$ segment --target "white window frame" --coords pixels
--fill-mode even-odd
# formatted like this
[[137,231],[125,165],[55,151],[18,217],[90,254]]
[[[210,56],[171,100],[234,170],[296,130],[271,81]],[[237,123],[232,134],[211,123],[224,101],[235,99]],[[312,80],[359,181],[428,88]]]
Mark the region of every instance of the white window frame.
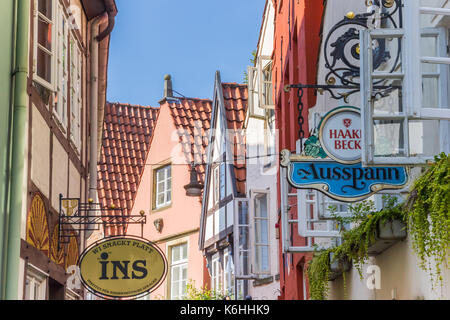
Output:
[[72,34],[70,37],[69,50],[71,59],[70,60],[70,75],[71,79],[69,88],[71,97],[70,101],[71,103],[70,108],[71,118],[70,116],[71,124],[71,131],[70,136],[72,141],[75,145],[78,150],[80,149],[81,145],[81,114],[83,104],[82,95],[82,87],[83,79],[82,75],[83,65],[83,56],[82,51],[75,36]]
[[[319,216],[320,200],[320,196],[318,191],[309,189],[298,189],[297,192],[298,218],[298,232],[300,236],[305,237],[331,238],[333,237],[338,238],[341,236],[339,230],[336,230],[334,221],[329,219],[324,219]],[[313,227],[315,223],[319,223],[326,224],[326,230],[318,230]],[[312,211],[308,208],[312,207]]]
[[220,165],[216,165],[213,169],[213,201],[214,205],[218,204],[220,200]]
[[[259,275],[266,275],[271,273],[270,240],[270,209],[269,211],[270,203],[270,199],[268,191],[259,191],[255,190],[253,194],[252,200],[253,208],[253,228],[254,230],[253,235],[254,243],[253,266],[255,268],[252,268],[253,273]],[[257,239],[257,230],[258,232],[257,224],[260,223],[260,231],[262,226],[261,221],[267,221],[266,229],[265,231],[267,235],[267,243],[258,243],[256,239]],[[258,247],[265,247],[267,251],[267,270],[263,270],[257,258],[258,251]],[[258,199],[265,197],[266,205],[266,217],[261,217],[261,214],[257,214],[258,208],[257,203]]]
[[[55,91],[56,59],[55,59],[57,52],[56,35],[57,31],[55,27],[56,23],[55,22],[56,16],[59,15],[58,11],[58,6],[56,0],[49,0],[52,5],[52,18],[50,19],[45,16],[39,12],[39,8],[38,4],[39,0],[34,0],[34,22],[33,20],[34,28],[34,32],[33,36],[34,38],[33,45],[34,43],[33,49],[34,57],[33,62],[33,66],[32,73],[34,82],[35,81],[44,87],[52,91]],[[40,49],[47,53],[51,58],[51,70],[50,74],[51,80],[50,82],[40,77],[37,73],[37,65],[38,49]],[[51,41],[52,46],[50,51],[38,44],[38,23],[39,19],[42,19],[46,22],[51,25],[52,37]]]
[[231,254],[229,248],[225,249],[223,254],[224,258],[224,294],[230,297],[231,298],[233,298],[235,294],[235,285],[234,268],[233,257]]
[[58,2],[57,28],[56,32],[58,41],[57,42],[57,60],[56,62],[57,66],[56,70],[57,74],[57,81],[55,89],[57,96],[57,102],[54,109],[53,109],[56,120],[57,119],[63,130],[67,130],[67,124],[68,118],[67,114],[68,110],[68,90],[69,92],[68,84],[69,66],[68,62],[69,52],[69,43],[68,39],[69,35],[69,27],[68,18],[65,14],[62,5]]
[[216,253],[212,256],[211,263],[212,267],[211,268],[211,286],[213,290],[217,293],[223,293],[224,286],[223,285],[223,270],[220,257],[220,253]]
[[[188,279],[188,274],[187,276],[188,268],[188,257],[189,253],[188,249],[188,243],[187,242],[183,243],[177,244],[170,247],[170,281],[169,285],[170,291],[170,299],[173,300],[182,299],[185,295],[174,295],[173,288],[174,283],[174,279],[173,274],[176,269],[179,273],[179,279],[177,280],[178,288],[178,292],[183,292],[183,290],[186,295],[186,290]],[[180,248],[180,259],[175,261],[174,262],[173,256],[174,248]],[[186,257],[182,256],[183,251],[182,247],[186,246]],[[182,278],[184,268],[186,271],[186,279]],[[183,283],[186,284],[183,289]]]
[[[434,155],[424,156],[410,154],[409,125],[411,120],[450,120],[450,112],[448,100],[448,70],[450,63],[450,57],[448,57],[445,33],[437,28],[431,28],[421,29],[419,22],[422,14],[433,14],[450,16],[450,9],[438,8],[421,8],[418,0],[406,0],[404,4],[404,19],[405,23],[403,29],[384,29],[364,30],[360,32],[361,56],[361,89],[362,141],[362,162],[364,166],[377,165],[417,165],[423,164],[433,159]],[[403,156],[393,157],[375,157],[374,120],[395,120],[403,122],[403,141],[404,147]],[[402,103],[404,108],[403,112],[395,115],[374,114],[373,109],[374,100],[372,96],[373,88],[373,79],[381,79],[396,79],[402,81],[403,85]],[[400,38],[402,43],[402,71],[388,74],[381,72],[374,72],[372,60],[372,40],[378,38]],[[422,78],[430,75],[422,74],[422,63],[438,64],[440,72],[439,99],[439,105],[434,108],[423,108],[422,103]],[[429,57],[421,56],[421,37],[428,34],[439,35],[439,41],[440,45],[437,49],[439,56],[435,57]],[[445,146],[441,144],[441,149]]]
[[[154,192],[155,202],[155,209],[159,209],[168,206],[172,203],[172,165],[168,164],[155,169],[154,171],[155,177],[154,176],[155,182],[155,188]],[[164,178],[161,180],[159,180],[158,174],[160,171],[164,171]],[[164,194],[164,198],[163,202],[159,203],[158,200],[160,194]],[[163,190],[159,190],[159,182],[164,184]],[[167,173],[170,169],[170,175]],[[169,181],[170,183],[170,187],[168,187]],[[169,198],[168,194],[170,196],[170,200]]]
[[213,196],[214,204],[217,204],[226,197],[226,163],[222,162],[221,162],[213,168]]
[[[257,60],[258,62],[258,76],[259,80],[258,82],[259,88],[258,92],[259,98],[259,107],[262,109],[275,109],[274,101],[273,96],[273,87],[272,74],[273,62],[270,56],[259,56]],[[272,91],[268,94],[272,101],[270,103],[266,103],[265,95],[267,95],[269,90]],[[265,72],[269,72],[270,76],[266,81],[264,74]]]
[[[25,279],[26,283],[25,288],[25,300],[47,300],[48,280],[49,275],[40,270],[32,265],[28,264],[26,271],[26,275]],[[38,292],[36,297],[36,288]],[[33,297],[33,299],[30,298]]]
[[[234,247],[235,257],[235,274],[236,278],[242,278],[251,277],[251,224],[250,226],[251,221],[249,203],[248,199],[240,199],[237,201],[235,201],[235,214],[234,218],[233,231],[235,235]],[[247,222],[242,223],[239,218],[239,205],[240,203],[244,204],[247,211],[246,218],[247,216]],[[240,232],[241,229],[247,229],[247,248],[243,247],[243,244],[241,243]],[[244,253],[246,253],[247,272],[245,272],[244,267]]]

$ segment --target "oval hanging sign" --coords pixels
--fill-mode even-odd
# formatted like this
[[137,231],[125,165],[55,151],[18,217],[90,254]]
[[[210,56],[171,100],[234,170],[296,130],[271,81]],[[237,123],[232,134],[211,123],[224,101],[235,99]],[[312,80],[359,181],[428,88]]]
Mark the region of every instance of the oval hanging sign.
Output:
[[355,164],[361,161],[361,120],[360,109],[353,107],[348,106],[344,107],[339,107],[326,114],[319,125],[319,136],[322,147],[328,156],[338,162],[346,164]]
[[132,298],[146,294],[156,289],[163,281],[167,273],[167,261],[161,250],[153,244],[142,239],[128,236],[124,237],[117,237],[107,238],[95,243],[86,249],[80,257],[78,264],[83,285],[96,294],[107,297],[120,298]]

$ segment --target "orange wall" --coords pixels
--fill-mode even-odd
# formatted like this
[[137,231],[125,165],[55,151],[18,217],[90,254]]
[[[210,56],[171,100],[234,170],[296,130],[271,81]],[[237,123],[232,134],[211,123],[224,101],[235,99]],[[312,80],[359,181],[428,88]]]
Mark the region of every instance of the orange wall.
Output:
[[[183,186],[189,183],[190,177],[189,165],[181,164],[185,157],[180,152],[181,148],[168,104],[162,104],[153,139],[132,212],[132,215],[138,215],[141,210],[145,211],[147,220],[143,235],[146,239],[156,243],[166,255],[170,263],[167,251],[171,241],[178,241],[171,239],[166,241],[158,242],[159,240],[193,230],[198,230],[182,238],[188,242],[188,279],[194,280],[197,288],[202,287],[205,280],[205,265],[202,253],[198,248],[198,242],[201,207],[200,197],[187,197]],[[152,212],[152,197],[153,179],[152,172],[156,165],[169,159],[172,161],[172,204],[168,208],[161,211]],[[166,297],[167,277],[162,286],[151,294],[152,299],[159,297]],[[129,225],[127,234],[141,236],[141,225]],[[154,226],[154,221],[159,218],[163,219],[164,226],[160,234]]]
[[[284,90],[284,86],[290,84],[316,84],[317,63],[320,41],[320,29],[323,12],[323,1],[315,0],[305,0],[301,1],[289,0],[274,0],[275,14],[274,60],[273,76],[274,82],[274,93],[276,108],[276,121],[279,132],[279,140],[280,150],[287,149],[291,151],[296,151],[296,142],[299,138],[298,105],[297,89],[291,89],[287,94]],[[284,254],[280,251],[280,285],[281,294],[280,299],[290,300],[295,299],[306,299],[303,295],[303,268],[310,255],[297,253],[293,254]],[[306,139],[309,135],[308,118],[308,108],[315,106],[315,96],[313,90],[305,90],[302,99],[304,106],[303,114],[304,120],[303,129]],[[300,238],[294,229],[293,246],[305,246],[305,238]],[[295,202],[290,213],[295,219],[297,215]]]

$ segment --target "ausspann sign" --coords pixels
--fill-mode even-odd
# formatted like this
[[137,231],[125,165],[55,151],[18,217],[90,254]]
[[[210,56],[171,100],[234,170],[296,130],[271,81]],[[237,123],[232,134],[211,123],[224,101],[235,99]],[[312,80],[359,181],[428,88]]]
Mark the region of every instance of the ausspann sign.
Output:
[[403,167],[361,167],[361,120],[359,108],[348,106],[334,108],[324,116],[318,127],[318,135],[311,136],[305,143],[304,153],[300,155],[295,154],[291,155],[290,151],[284,149],[281,153],[282,158],[281,165],[287,168],[287,178],[291,185],[300,189],[315,189],[334,199],[347,202],[353,202],[362,200],[382,190],[389,189],[399,189],[404,188],[408,181],[407,170]]
[[164,255],[159,248],[151,243],[135,237],[125,236],[127,237],[117,237],[107,238],[95,243],[85,250],[81,256],[78,263],[82,282],[87,288],[96,294],[107,297],[120,298],[131,298],[146,294],[156,289],[163,281],[167,273],[167,261]]

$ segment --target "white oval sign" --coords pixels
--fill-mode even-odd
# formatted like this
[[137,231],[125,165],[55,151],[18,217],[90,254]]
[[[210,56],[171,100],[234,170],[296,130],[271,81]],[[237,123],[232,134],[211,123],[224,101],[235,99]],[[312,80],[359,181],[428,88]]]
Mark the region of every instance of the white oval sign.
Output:
[[361,158],[361,140],[362,136],[361,125],[361,117],[359,109],[355,107],[339,107],[328,113],[322,120],[319,127],[319,137],[322,147],[329,157],[341,163],[348,164],[354,164],[360,162]]

